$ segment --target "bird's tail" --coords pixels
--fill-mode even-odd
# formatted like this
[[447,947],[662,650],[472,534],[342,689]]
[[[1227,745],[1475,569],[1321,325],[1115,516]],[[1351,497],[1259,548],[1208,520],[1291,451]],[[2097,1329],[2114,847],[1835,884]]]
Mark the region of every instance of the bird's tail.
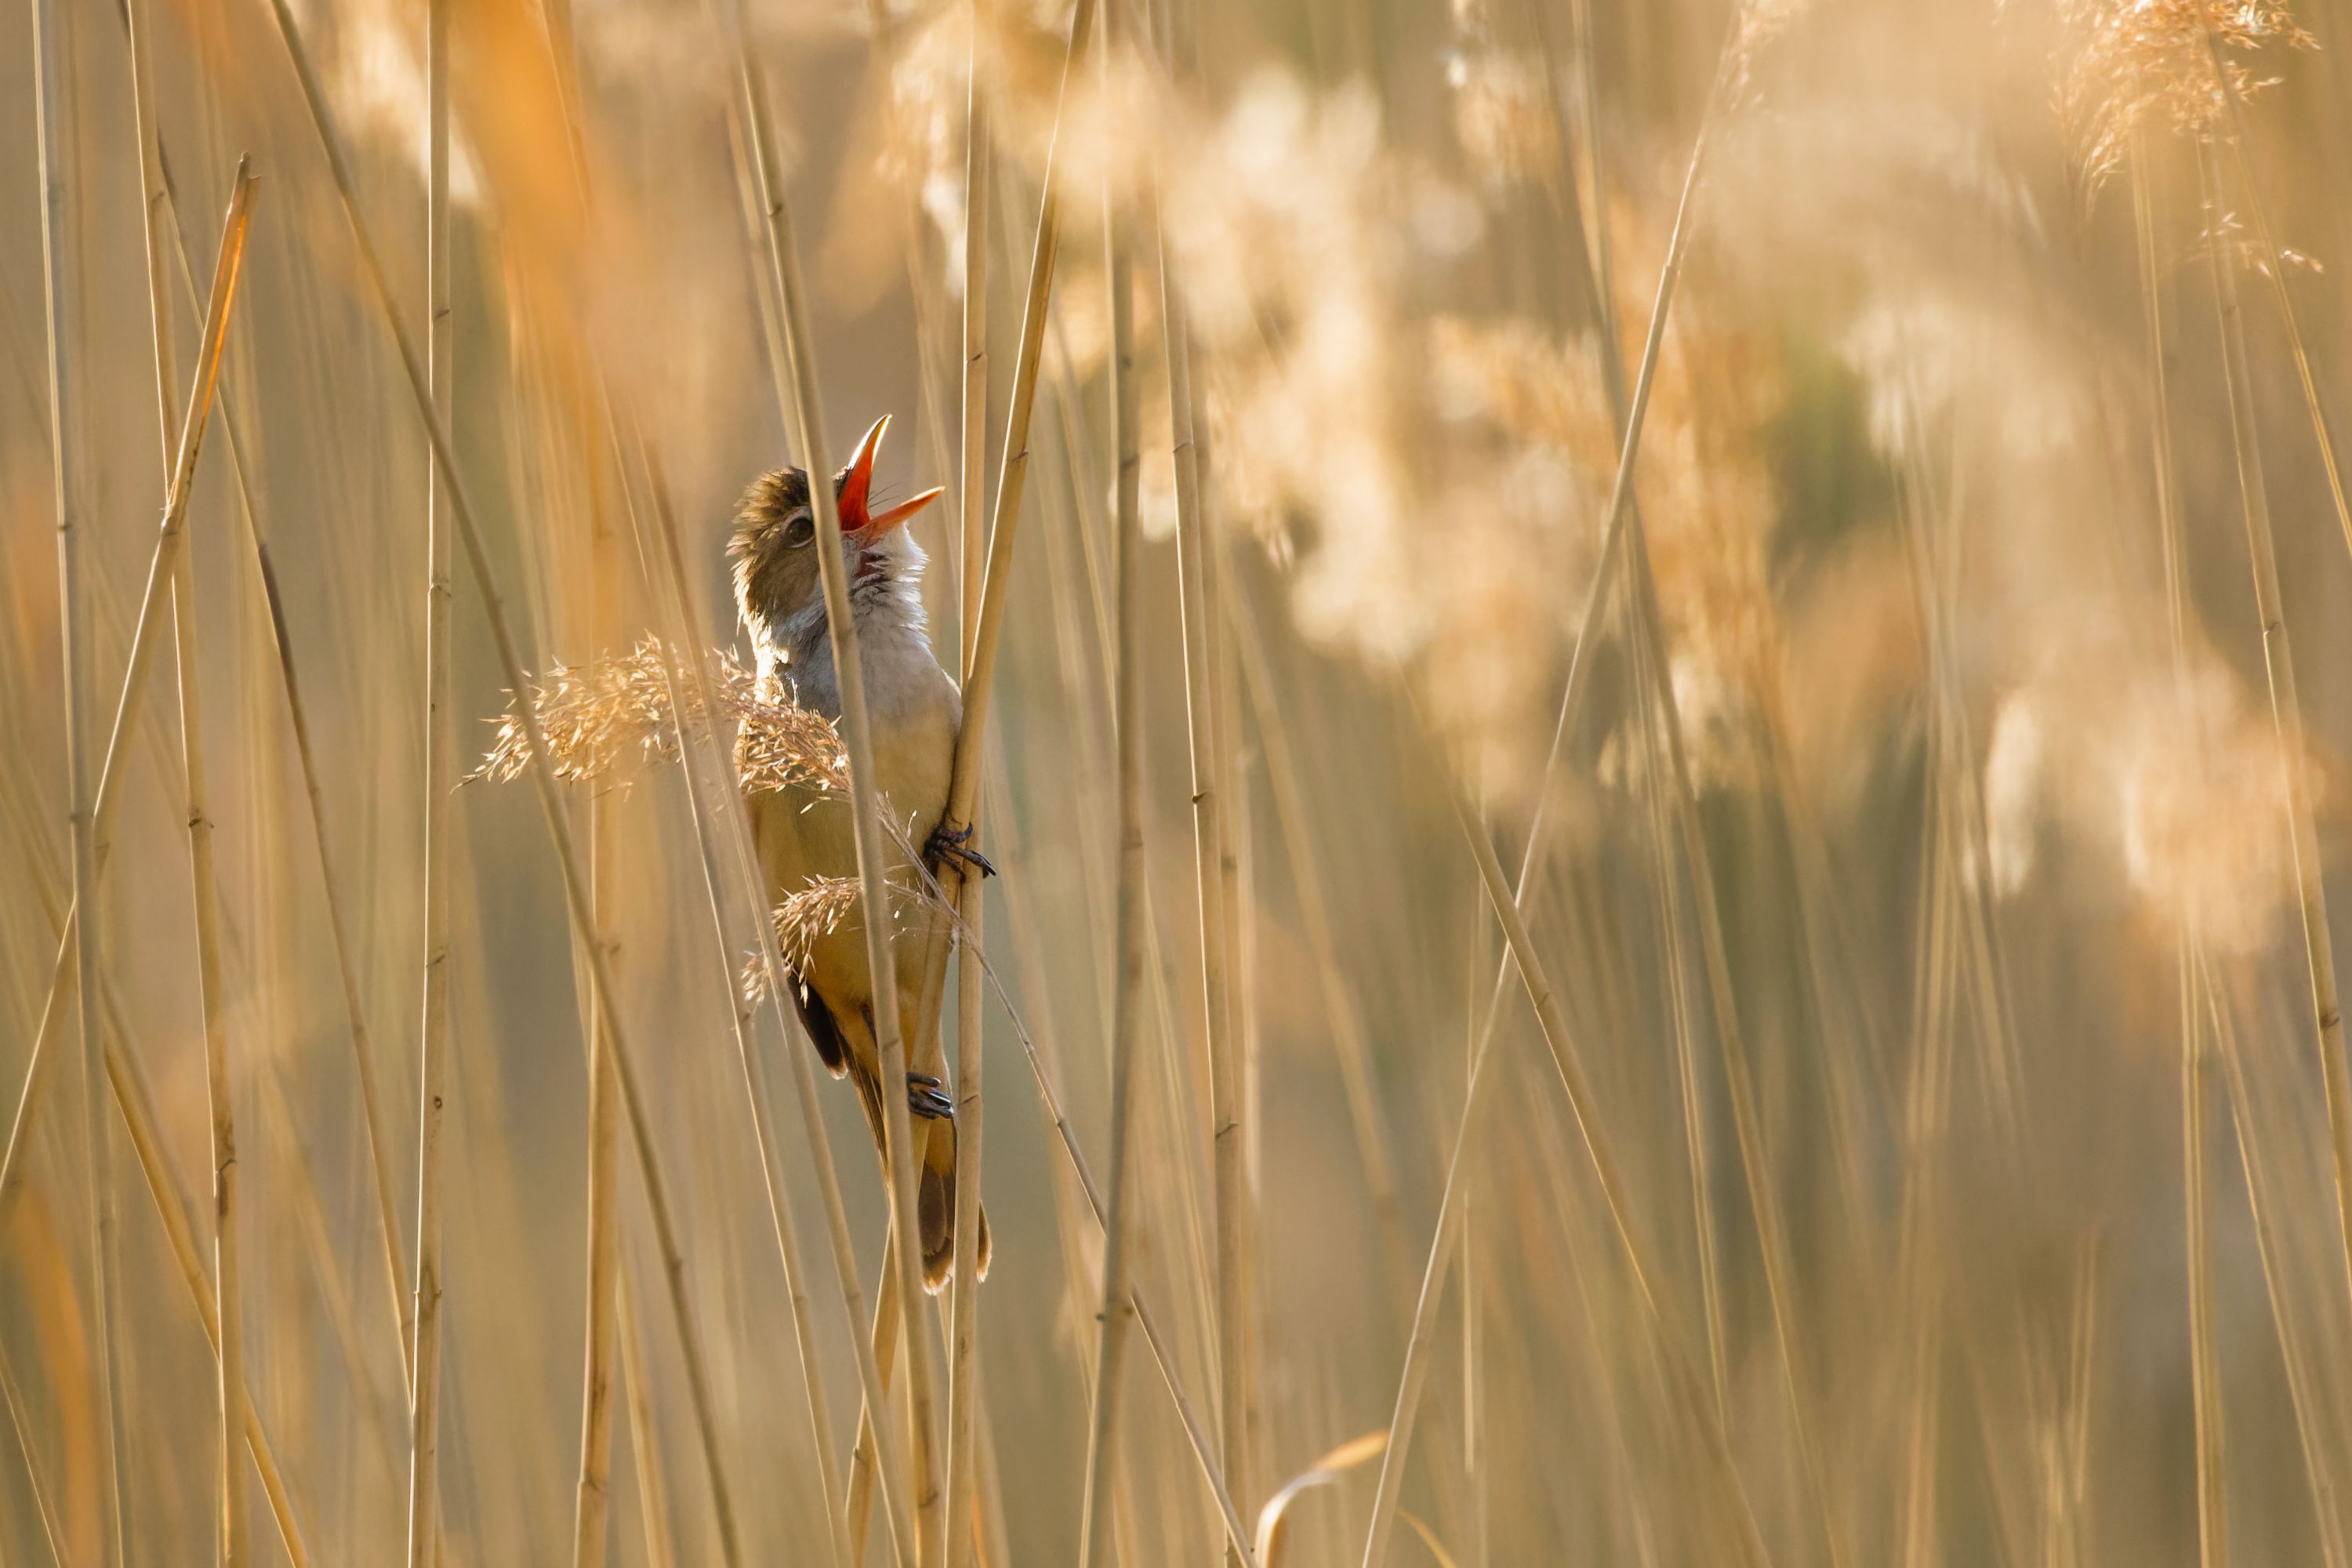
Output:
[[[956,1211],[957,1138],[953,1120],[916,1120],[912,1123],[920,1159],[918,1170],[918,1220],[922,1246],[923,1275],[928,1290],[937,1293],[952,1275]],[[854,1066],[852,1074],[877,1149],[887,1160],[887,1133],[880,1086],[871,1075]],[[978,1274],[984,1279],[991,1261],[992,1239],[984,1210],[980,1213],[976,1254]]]
[[[956,1221],[957,1128],[951,1120],[940,1120],[917,1125],[919,1142],[926,1130],[929,1132],[919,1177],[918,1215],[923,1247],[923,1270],[927,1289],[935,1293],[942,1289],[952,1273]],[[990,1264],[992,1246],[985,1209],[976,1209],[978,1231],[974,1251],[977,1274],[984,1279]]]

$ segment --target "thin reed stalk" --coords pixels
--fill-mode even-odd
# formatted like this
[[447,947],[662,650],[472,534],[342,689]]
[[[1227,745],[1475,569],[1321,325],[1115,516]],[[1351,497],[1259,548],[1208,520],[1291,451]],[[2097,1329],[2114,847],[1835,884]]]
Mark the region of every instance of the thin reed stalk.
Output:
[[2305,341],[2286,280],[2286,258],[2275,237],[2252,166],[2242,96],[2221,53],[2220,42],[2209,26],[2204,32],[2207,49],[2231,124],[2229,141],[2240,174],[2240,184],[2274,300],[2280,313],[2339,528],[2348,550],[2352,550],[2352,506],[2341,470],[2334,433],[2317,389]]
[[[478,590],[503,676],[511,690],[528,689],[529,675],[511,628],[449,434],[358,204],[347,162],[331,127],[319,82],[286,0],[270,0],[272,16],[332,181],[380,319],[395,349],[414,405],[430,446],[455,531]],[[663,1261],[669,1310],[687,1364],[688,1389],[720,1531],[723,1555],[731,1565],[738,1560],[737,1536],[711,1410],[707,1361],[688,1298],[684,1259],[635,1068],[598,942],[583,941],[595,997],[611,1036],[617,1079]],[[555,852],[571,921],[576,931],[593,931],[585,879],[536,710],[528,703],[520,705],[528,766]]]
[[[2206,1079],[2210,1070],[2199,1002],[2201,943],[2192,920],[2179,921],[2175,942],[2181,1052],[2183,1171],[2191,1383],[2199,1485],[2199,1539],[2202,1568],[2216,1568],[2227,1560],[2225,1449],[2211,1321],[2210,1184],[2207,1169]],[[2177,502],[2156,223],[2148,166],[2149,143],[2143,135],[2130,161],[2137,253],[2150,382],[2153,470],[2176,696],[2188,713],[2182,538]]]
[[[1547,780],[1559,769],[1589,678],[1585,673],[1612,577],[1638,510],[1632,478],[1668,319],[1689,236],[1692,201],[1726,81],[1727,47],[1685,174],[1640,362],[1630,397],[1624,395],[1612,343],[1604,343],[1601,363],[1623,433],[1594,574],[1587,588],[1545,769]],[[1378,1485],[1363,1563],[1374,1568],[1385,1552],[1426,1369],[1425,1361],[1433,1342],[1433,1315],[1458,1245],[1459,1230],[1441,1201],[1440,1222],[1433,1240]],[[1456,1137],[1456,1146],[1470,1134],[1479,1069],[1499,1019],[1504,989],[1514,964],[1532,983],[1515,946],[1507,944],[1486,1016],[1485,1037],[1473,1055],[1472,1089]],[[1541,791],[1515,888],[1507,888],[1515,910],[1525,901],[1548,844],[1547,791]],[[1545,1032],[1573,1103],[1581,1103],[1582,1089],[1562,1044]],[[1475,848],[1492,849],[1472,820],[1465,818]],[[1598,1127],[1579,1114],[1589,1147],[1597,1149]],[[1722,1443],[1719,1417],[1709,1412],[1712,1442]],[[1605,320],[1594,279],[1596,320]]]
[[625,1379],[632,1458],[636,1476],[645,1557],[648,1568],[674,1568],[673,1535],[664,1479],[659,1435],[650,1395],[651,1371],[629,1274],[623,1269],[616,1289],[616,1311]]
[[[360,1095],[371,1182],[394,1321],[397,1328],[404,1388],[411,1376],[412,1310],[389,1164],[389,1142],[375,1072],[373,1049],[362,1006],[341,888],[329,847],[325,800],[278,584],[252,494],[235,407],[224,400],[220,412],[241,511],[268,609],[274,646],[304,789]],[[202,303],[158,130],[151,120],[142,121],[157,170],[148,193],[150,247],[159,246],[155,229],[168,232],[179,278],[193,301]],[[146,69],[134,21],[133,68]],[[168,363],[169,350],[158,349]]]
[[[237,1568],[249,1562],[251,1550],[240,1483],[239,1441],[243,1429],[246,1381],[236,1191],[238,1176],[221,949],[221,913],[204,745],[193,549],[183,548],[173,577],[173,612],[188,837],[212,1143],[216,1306],[223,1331],[215,1369],[218,1450],[218,1560]],[[173,425],[171,294],[161,238],[163,202],[160,146],[156,141],[144,26],[126,6],[126,22],[131,30],[134,121],[142,163],[142,211],[165,504],[179,467],[171,437]],[[249,203],[252,176],[242,160],[236,174],[232,209]],[[180,434],[182,447],[201,439],[202,426]]]
[[[670,622],[674,657],[665,656],[661,669],[672,712],[700,715],[692,733],[679,736],[689,809],[766,1200],[790,1308],[823,1496],[836,1491],[831,1426],[813,1309],[787,1197],[766,1079],[757,1067],[751,1009],[737,988],[712,815],[725,818],[744,898],[756,912],[765,901],[726,746],[715,727],[712,681],[699,614],[683,559],[664,473],[632,404],[620,395],[600,359],[594,365],[598,411],[624,474],[620,489],[644,577]],[[835,1243],[835,1256],[853,1323],[858,1319],[855,1263],[806,1052],[790,1052],[806,1122],[807,1142]],[[583,205],[593,214],[600,196],[586,163],[575,45],[567,2],[549,5],[546,19],[573,166]],[[626,1274],[621,1278],[624,1352],[629,1362],[633,1426],[637,1429],[640,1490],[646,1500],[649,1556],[665,1556],[669,1531],[662,1512],[657,1457],[646,1447],[642,1353],[635,1329],[627,1326]],[[772,921],[756,917],[754,946],[771,977],[783,973]],[[752,177],[739,114],[729,119],[741,188],[749,196]],[[782,357],[775,308],[765,290],[759,291],[772,361]],[[714,1491],[723,1544],[732,1545],[733,1529],[723,1488]],[[828,1513],[828,1536],[837,1563],[849,1568],[840,1522]],[[791,1037],[779,984],[766,986],[782,1036]],[[677,662],[683,662],[695,701],[682,702]],[[642,507],[627,476],[636,472],[646,498]],[[701,1380],[689,1345],[689,1369],[698,1387]],[[756,232],[758,214],[746,214]]]
[[[585,1021],[590,1043],[588,1128],[586,1319],[582,1371],[582,1433],[574,1505],[573,1561],[576,1568],[603,1568],[607,1557],[619,1252],[616,1085],[614,1079],[609,1036],[592,1008]],[[588,550],[588,647],[593,658],[610,644],[617,625],[618,570],[616,541],[608,509],[600,492],[592,503]],[[595,931],[610,932],[617,909],[614,886],[615,800],[603,793],[592,795],[588,803],[589,872]]]
[[2283,1207],[2264,1151],[2268,1142],[2261,1133],[2251,1101],[2243,1051],[2216,975],[2210,952],[2200,952],[2196,987],[2226,1079],[2235,1141],[2245,1178],[2257,1251],[2292,1408],[2324,1563],[2330,1568],[2340,1568],[2348,1560],[2336,1505],[2337,1489],[2325,1458],[2319,1428],[2329,1407],[2315,1373],[2312,1352],[2291,1303],[2292,1294],[2285,1279],[2279,1217]]
[[[457,775],[451,672],[453,617],[448,497],[439,465],[428,458],[424,793],[424,921],[415,1261],[410,1315],[410,1428],[406,1559],[409,1568],[432,1568],[440,1524],[438,1480],[443,1234],[442,1148],[450,1047],[450,822]],[[426,360],[421,395],[435,420],[448,418],[453,387],[454,315],[451,309],[448,185],[448,0],[427,0],[425,63],[426,195]],[[592,917],[587,941],[596,941]]]
[[55,1489],[46,1474],[38,1444],[26,1414],[27,1399],[4,1348],[0,1346],[0,1396],[4,1396],[15,1437],[26,1462],[28,1485],[51,1562],[58,1568],[66,1568],[69,1561],[62,1544],[68,1532],[55,1500]]
[[[734,984],[736,946],[729,935],[719,854],[710,819],[721,801],[740,802],[715,730],[680,740],[692,821],[722,982],[727,987],[738,1062],[750,1108],[771,1225],[783,1271],[822,1495],[831,1499],[837,1489],[832,1428],[813,1306],[789,1205],[765,1077],[759,1069],[751,1011]],[[624,447],[616,434],[615,447],[635,450],[644,469],[653,528],[633,501],[629,514],[646,579],[668,588],[663,599],[684,649],[701,647],[673,517],[657,465],[639,437]],[[716,713],[703,653],[682,658],[696,700],[682,704],[677,671],[667,657],[662,668],[673,712]],[[838,1568],[852,1563],[839,1520],[827,1510],[828,1542]],[[774,925],[765,919],[755,921],[772,975],[783,973],[781,958],[773,954]],[[829,1151],[813,1140],[811,1155],[824,1177],[834,1171]],[[829,1213],[839,1214],[838,1189],[825,1185]],[[759,894],[756,874],[746,869],[750,891]],[[814,1083],[802,1085],[813,1110]],[[805,1068],[805,1052],[793,1051],[793,1059]],[[780,1033],[787,1037],[778,1000]]]
[[[831,483],[812,324],[789,205],[774,174],[763,100],[738,9],[733,29],[738,71],[751,114],[749,125],[766,215],[769,259],[783,310],[797,450],[809,474],[827,624],[839,694],[843,739],[850,761],[853,826],[863,908],[869,912],[889,909],[873,731],[843,554],[837,501]],[[906,1094],[908,1052],[892,958],[892,923],[869,914],[864,924],[882,1094],[894,1235],[892,1250],[902,1301],[921,1299],[915,1136]],[[929,1342],[904,1312],[910,1401],[908,1478],[917,1563],[934,1568],[945,1558],[945,1516],[939,1478],[940,1448]]]
[[[174,580],[174,612],[186,810],[211,1134],[215,1294],[221,1328],[216,1376],[220,1446],[220,1561],[237,1568],[250,1562],[252,1547],[241,1495],[236,1438],[242,1429],[245,1390],[244,1319],[239,1247],[238,1171],[226,997],[220,951],[222,918],[202,733],[202,678],[195,624],[197,607],[193,549],[182,551]],[[183,434],[184,451],[202,436],[199,428]],[[240,167],[240,195],[250,190],[251,177]],[[193,451],[183,458],[193,468]]]
[[1226,874],[1226,755],[1220,703],[1219,609],[1210,567],[1215,546],[1204,538],[1191,376],[1188,320],[1172,258],[1163,237],[1159,256],[1173,439],[1177,529],[1201,960],[1200,979],[1210,1084],[1216,1253],[1215,1288],[1222,1452],[1228,1484],[1244,1488],[1236,1499],[1247,1510],[1249,1345],[1248,1280],[1249,1212],[1241,1069],[1234,1033],[1230,889]]
[[[99,1452],[102,1471],[97,1547],[103,1561],[118,1560],[121,1546],[121,1464],[110,1423],[117,1400],[111,1353],[115,1289],[110,1259],[112,1213],[106,1126],[98,1087],[104,1052],[100,1003],[103,918],[98,900],[97,803],[89,732],[93,691],[92,647],[85,597],[75,350],[68,336],[79,320],[76,270],[69,258],[68,184],[70,153],[63,139],[70,124],[68,42],[56,0],[37,0],[34,9],[37,139],[42,190],[42,231],[54,499],[59,567],[59,630],[63,644],[66,752],[74,897],[71,935],[82,983],[78,993],[80,1176],[91,1219],[89,1252],[93,1294],[89,1353],[95,1406],[109,1421]],[[31,1101],[30,1074],[19,1121]]]
[[[983,1103],[984,994],[980,968],[970,949],[981,943],[984,900],[980,882],[960,879],[957,906],[965,931],[958,964],[957,1047],[953,1078],[957,1107],[957,1166],[954,1280],[950,1306],[947,1463],[947,1568],[966,1568],[978,1544],[973,1511],[977,1501],[975,1433],[981,1424],[977,1355]],[[965,228],[963,255],[962,371],[958,452],[959,675],[968,679],[981,606],[978,564],[986,555],[985,477],[988,389],[987,323],[988,234],[991,164],[989,109],[981,79],[982,0],[970,0],[971,39],[967,89]]]
[[[1106,205],[1111,329],[1110,374],[1116,463],[1114,544],[1118,647],[1114,719],[1117,754],[1118,871],[1110,1058],[1111,1105],[1108,1198],[1081,1530],[1080,1568],[1111,1563],[1111,1478],[1116,1472],[1124,1348],[1131,1320],[1129,1279],[1131,1215],[1129,1173],[1135,1051],[1139,1030],[1145,952],[1142,910],[1145,899],[1143,650],[1139,422],[1132,299],[1132,240],[1127,210],[1114,201]],[[1106,57],[1116,39],[1120,9],[1114,0],[1104,23]]]
[[1312,825],[1289,735],[1277,712],[1276,689],[1262,634],[1244,593],[1229,596],[1226,608],[1243,690],[1250,700],[1262,759],[1303,928],[1313,962],[1366,1190],[1371,1199],[1391,1289],[1400,1305],[1411,1300],[1418,1284],[1411,1265],[1391,1149],[1392,1137],[1373,1089],[1370,1047],[1360,1008],[1340,968],[1328,900],[1312,844]]
[[[2347,1066],[2320,848],[2305,761],[2304,722],[2288,631],[2285,624],[2234,268],[2225,247],[2216,245],[2210,260],[2213,302],[2221,339],[2224,379],[2231,412],[2231,429],[2274,728],[2283,752],[2281,789],[2289,821],[2296,887],[2325,1090],[2343,1263],[2352,1288],[2352,1066]],[[2198,162],[2208,233],[2222,234],[2218,181],[2210,145],[2200,142]]]

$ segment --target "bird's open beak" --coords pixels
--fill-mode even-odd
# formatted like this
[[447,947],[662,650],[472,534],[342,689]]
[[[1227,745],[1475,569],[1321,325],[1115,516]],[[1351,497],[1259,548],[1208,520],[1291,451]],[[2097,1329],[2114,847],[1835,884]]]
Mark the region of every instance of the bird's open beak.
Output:
[[877,421],[859,444],[845,470],[837,499],[842,532],[872,539],[904,522],[942,494],[943,488],[932,488],[877,514],[868,511],[873,470],[882,439],[891,420],[887,414]]

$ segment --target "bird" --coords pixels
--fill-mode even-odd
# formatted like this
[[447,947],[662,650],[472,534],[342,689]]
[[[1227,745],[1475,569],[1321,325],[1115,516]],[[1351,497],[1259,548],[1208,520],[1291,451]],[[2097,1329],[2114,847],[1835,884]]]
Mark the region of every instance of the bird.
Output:
[[[887,874],[898,888],[921,887],[922,874],[906,847],[919,842],[932,866],[951,858],[983,875],[994,870],[960,835],[942,830],[962,709],[958,686],[933,654],[919,588],[926,553],[902,525],[943,492],[935,488],[877,511],[871,502],[875,466],[889,416],[874,424],[834,480],[857,649],[871,721],[876,782],[884,805]],[[761,474],[739,499],[728,553],[739,616],[755,654],[761,689],[839,721],[840,700],[807,472],[789,467]],[[887,1152],[885,1103],[862,914],[812,940],[786,985],[820,1060],[856,1088],[878,1151]],[[851,803],[839,792],[791,788],[748,796],[755,847],[772,904],[821,879],[858,876]],[[950,1276],[954,1251],[956,1146],[952,1100],[937,1075],[908,1071],[908,1110],[930,1128],[919,1149],[918,1215],[926,1287],[936,1293]],[[924,950],[945,919],[930,903],[898,906],[893,957],[902,1028],[919,1029]],[[944,1068],[935,1029],[926,1040],[908,1039],[907,1062]],[[975,1248],[979,1274],[988,1269],[990,1238],[983,1213]]]

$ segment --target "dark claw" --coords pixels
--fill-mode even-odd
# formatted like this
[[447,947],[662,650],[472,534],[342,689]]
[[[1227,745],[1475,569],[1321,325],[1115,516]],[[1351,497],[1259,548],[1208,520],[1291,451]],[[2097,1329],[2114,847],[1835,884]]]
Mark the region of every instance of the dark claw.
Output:
[[952,860],[960,864],[967,874],[976,872],[983,878],[997,875],[996,869],[984,855],[968,847],[973,831],[969,825],[951,832],[944,823],[930,835],[925,848],[925,858],[936,867],[944,861]]
[[908,1073],[908,1109],[914,1116],[929,1120],[953,1120],[953,1101],[941,1089],[940,1079],[929,1076]]

